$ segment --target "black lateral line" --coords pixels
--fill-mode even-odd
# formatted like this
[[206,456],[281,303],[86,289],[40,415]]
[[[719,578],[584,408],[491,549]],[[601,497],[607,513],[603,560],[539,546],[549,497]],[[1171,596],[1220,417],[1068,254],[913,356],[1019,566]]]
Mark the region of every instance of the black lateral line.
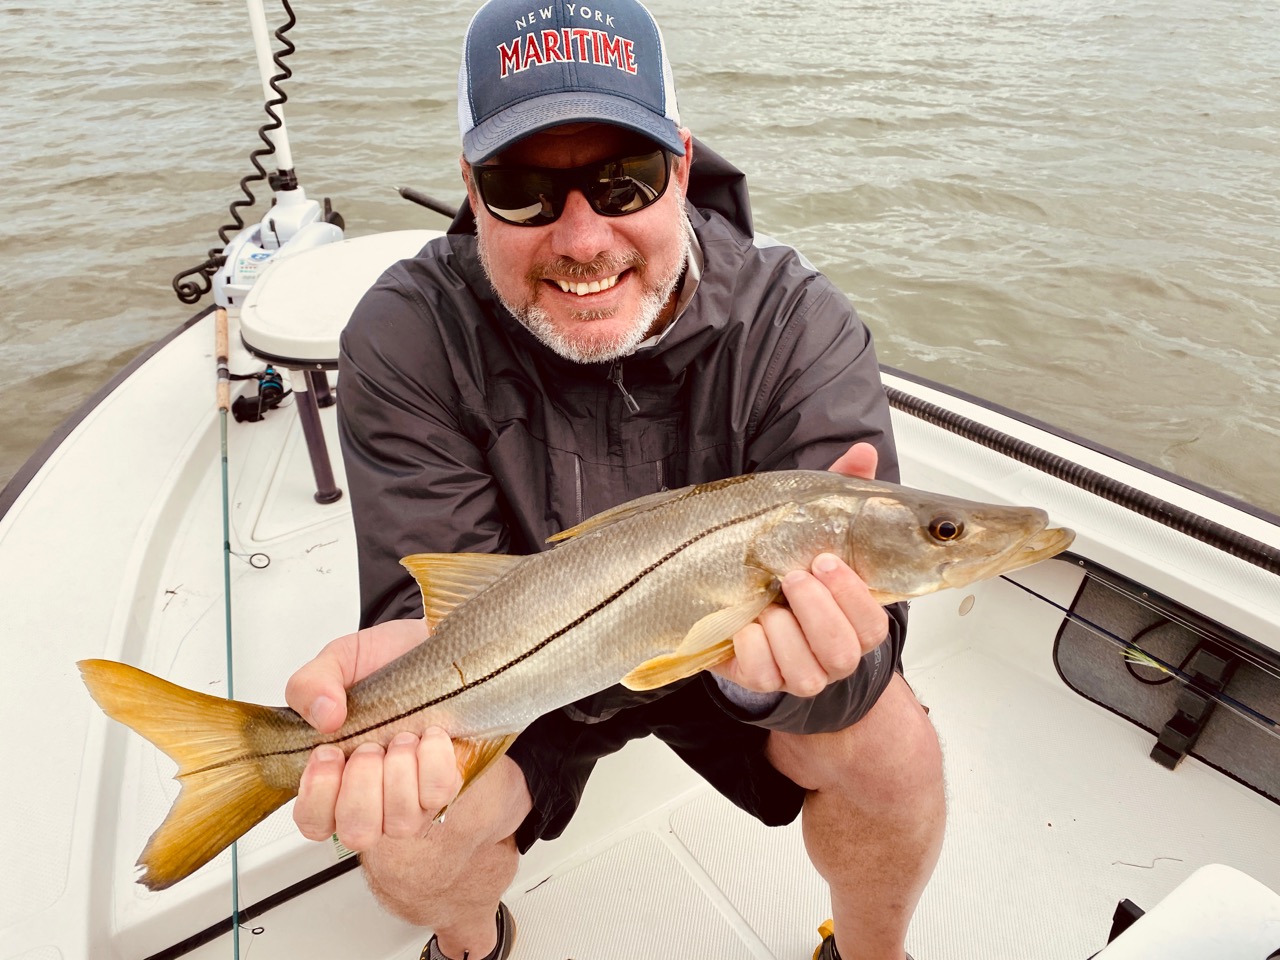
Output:
[[537,653],[554,641],[582,624],[641,582],[644,578],[703,538],[731,526],[754,519],[777,508],[775,503],[754,512],[712,526],[683,542],[642,570],[608,597],[512,660],[499,666],[487,674],[456,689],[388,718],[333,739],[321,740],[309,745],[223,760],[198,769],[184,772],[184,776],[251,759],[259,759],[308,752],[321,744],[339,744],[405,718],[430,707],[453,698],[498,676]]

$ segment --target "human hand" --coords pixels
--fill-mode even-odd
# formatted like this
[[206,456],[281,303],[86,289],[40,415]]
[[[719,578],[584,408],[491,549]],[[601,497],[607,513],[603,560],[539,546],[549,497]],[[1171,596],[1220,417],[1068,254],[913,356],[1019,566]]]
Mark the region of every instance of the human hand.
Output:
[[[312,753],[301,779],[293,816],[302,835],[320,841],[336,832],[344,845],[357,852],[368,850],[385,837],[401,839],[422,835],[433,816],[456,796],[462,784],[450,737],[434,726],[419,737],[411,733],[398,733],[385,748],[375,743],[362,744],[348,757],[335,745],[320,745]],[[423,620],[392,620],[333,641],[292,676],[285,687],[287,703],[322,733],[335,732],[346,719],[346,688],[425,640],[427,631]]]
[[[809,570],[790,571],[782,580],[782,590],[788,605],[770,604],[754,622],[733,635],[735,657],[711,670],[743,687],[758,692],[783,692],[803,697],[814,697],[829,684],[853,674],[862,656],[879,646],[888,636],[889,618],[883,607],[873,599],[864,581],[842,559],[826,552],[815,558]],[[832,471],[873,480],[879,456],[869,443],[856,443],[831,466]]]

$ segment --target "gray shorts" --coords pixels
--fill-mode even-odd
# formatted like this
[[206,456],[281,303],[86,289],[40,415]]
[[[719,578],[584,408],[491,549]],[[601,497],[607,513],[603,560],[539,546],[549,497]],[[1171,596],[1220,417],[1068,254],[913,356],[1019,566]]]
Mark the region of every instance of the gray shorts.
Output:
[[[788,824],[799,814],[806,791],[771,765],[764,754],[770,730],[731,716],[731,706],[724,706],[711,677],[699,675],[654,692],[660,695],[606,714],[606,718],[586,723],[572,706],[536,719],[514,742],[508,754],[522,770],[532,797],[533,809],[517,830],[516,841],[522,854],[538,839],[554,839],[564,831],[576,810],[592,770],[599,759],[622,748],[628,741],[652,734],[661,740],[724,796],[768,826]],[[900,651],[888,644],[879,651],[889,655],[865,659],[853,676],[842,683],[846,726],[858,721],[873,706],[900,665]],[[631,692],[616,687],[602,696],[629,697]]]

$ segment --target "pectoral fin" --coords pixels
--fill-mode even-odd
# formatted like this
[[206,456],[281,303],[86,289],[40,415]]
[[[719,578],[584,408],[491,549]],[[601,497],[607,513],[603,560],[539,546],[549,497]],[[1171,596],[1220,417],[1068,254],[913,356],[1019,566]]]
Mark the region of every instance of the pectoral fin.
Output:
[[402,559],[401,563],[416,579],[422,592],[425,615],[429,629],[434,629],[454,608],[472,597],[522,561],[524,557],[476,553],[452,554],[415,554]]
[[743,603],[716,611],[699,620],[673,652],[657,656],[639,665],[622,679],[622,684],[631,690],[646,690],[658,688],[726,661],[733,656],[733,634],[753,621],[776,596],[777,587],[763,589],[761,594]]

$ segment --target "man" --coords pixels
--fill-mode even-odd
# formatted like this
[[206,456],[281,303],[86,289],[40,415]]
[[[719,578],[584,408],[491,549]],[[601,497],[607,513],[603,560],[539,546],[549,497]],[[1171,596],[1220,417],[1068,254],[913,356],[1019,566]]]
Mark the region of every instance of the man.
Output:
[[[467,203],[444,238],[388,271],[361,303],[343,337],[340,423],[359,544],[363,630],[334,642],[290,680],[288,702],[322,731],[337,729],[345,715],[344,688],[425,638],[421,598],[397,561],[414,551],[533,553],[549,535],[634,496],[753,471],[800,467],[897,478],[888,414],[868,333],[839,293],[790,248],[753,241],[743,176],[681,128],[661,33],[637,0],[538,4],[493,0],[477,13],[467,31],[459,89]],[[443,731],[399,735],[386,749],[366,744],[345,759],[336,747],[317,748],[303,777],[294,817],[304,835],[319,840],[334,832],[361,855],[371,889],[393,913],[435,931],[422,956],[475,960],[508,956],[514,921],[500,900],[528,846],[565,829],[596,759],[653,732],[734,802],[770,825],[789,822],[802,810],[806,850],[831,889],[834,927],[817,956],[903,960],[907,924],[939,853],[944,819],[940,753],[931,725],[898,672],[906,614],[877,606],[855,572],[831,555],[782,583],[787,605],[774,605],[734,637],[735,658],[715,671],[642,695],[614,688],[541,718],[455,803],[460,775]],[[449,817],[427,830],[434,813],[448,803]]]

